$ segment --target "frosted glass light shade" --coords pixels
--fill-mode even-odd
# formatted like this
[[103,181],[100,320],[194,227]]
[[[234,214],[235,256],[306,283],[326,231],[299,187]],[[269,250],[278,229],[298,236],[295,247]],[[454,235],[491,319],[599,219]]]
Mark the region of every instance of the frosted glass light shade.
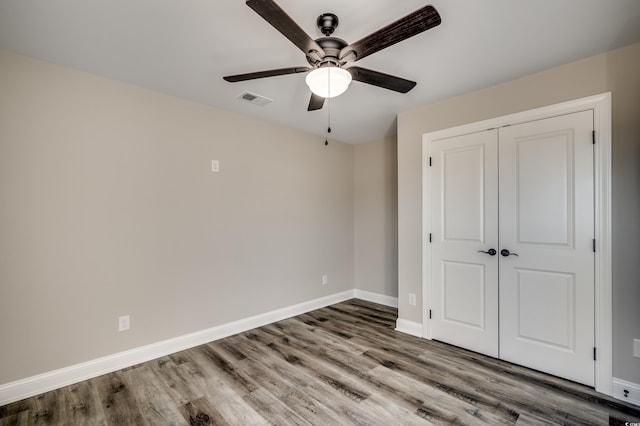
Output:
[[341,68],[335,67],[322,67],[314,70],[309,73],[305,80],[311,91],[315,94],[324,98],[334,97],[338,96],[346,91],[352,79],[351,73]]

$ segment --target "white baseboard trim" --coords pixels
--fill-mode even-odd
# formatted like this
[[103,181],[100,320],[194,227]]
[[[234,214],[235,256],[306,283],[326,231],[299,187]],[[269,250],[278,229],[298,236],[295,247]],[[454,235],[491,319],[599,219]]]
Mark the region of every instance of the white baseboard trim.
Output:
[[414,336],[418,337],[422,337],[422,324],[415,322],[402,319],[398,318],[396,322],[396,326],[395,330],[401,332]]
[[[177,352],[262,326],[357,297],[355,289],[342,292],[239,320],[196,332],[132,349],[78,364],[0,385],[0,406],[79,382]],[[378,299],[386,297],[379,295]]]
[[630,382],[620,379],[614,378],[612,379],[613,391],[613,395],[616,399],[633,404],[640,406],[640,384]]
[[398,299],[399,298],[380,294],[358,289],[354,289],[354,297],[360,299],[367,301],[384,305],[389,307],[398,308]]

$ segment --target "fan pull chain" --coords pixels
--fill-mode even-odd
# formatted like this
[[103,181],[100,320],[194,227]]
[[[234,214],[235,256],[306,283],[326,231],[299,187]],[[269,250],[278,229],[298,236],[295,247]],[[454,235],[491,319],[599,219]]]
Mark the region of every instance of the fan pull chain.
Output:
[[[330,75],[331,71],[329,70],[331,69],[329,66],[327,76],[328,74],[328,122],[327,133],[330,134],[331,132],[331,92],[330,81],[331,83]],[[328,144],[328,139],[325,139],[325,146],[329,145]]]

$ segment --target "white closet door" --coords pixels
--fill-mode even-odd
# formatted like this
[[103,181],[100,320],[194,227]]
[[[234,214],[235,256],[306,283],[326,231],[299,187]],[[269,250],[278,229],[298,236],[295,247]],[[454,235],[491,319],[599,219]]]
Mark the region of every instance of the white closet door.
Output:
[[587,111],[501,128],[499,134],[499,179],[500,251],[508,250],[512,255],[500,255],[500,358],[589,385],[594,385],[594,255],[593,251],[594,215],[593,147],[592,142],[593,116],[591,111]]
[[496,357],[498,353],[498,256],[479,252],[497,248],[498,215],[497,146],[497,130],[461,136],[435,142],[431,146],[432,165],[431,198],[432,238],[431,276],[432,284],[432,338]]

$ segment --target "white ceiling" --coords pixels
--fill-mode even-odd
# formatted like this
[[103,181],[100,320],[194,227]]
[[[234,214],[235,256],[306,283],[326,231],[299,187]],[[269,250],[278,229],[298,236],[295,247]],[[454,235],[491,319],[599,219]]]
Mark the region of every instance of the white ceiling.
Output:
[[[327,124],[327,104],[322,111],[307,112],[309,92],[304,82],[304,73],[236,83],[222,81],[224,75],[307,65],[304,54],[240,0],[0,0],[0,47],[30,56],[270,121],[325,137]],[[363,59],[356,65],[417,81],[417,86],[406,95],[353,81],[346,93],[331,101],[332,138],[351,143],[368,142],[395,133],[395,115],[405,110],[640,41],[640,0],[432,0],[442,19],[441,25]],[[316,17],[325,11],[339,15],[340,24],[334,36],[353,42],[427,4],[429,0],[275,0],[313,39],[321,36],[315,25]],[[236,99],[245,90],[271,98],[274,102],[262,108]]]

